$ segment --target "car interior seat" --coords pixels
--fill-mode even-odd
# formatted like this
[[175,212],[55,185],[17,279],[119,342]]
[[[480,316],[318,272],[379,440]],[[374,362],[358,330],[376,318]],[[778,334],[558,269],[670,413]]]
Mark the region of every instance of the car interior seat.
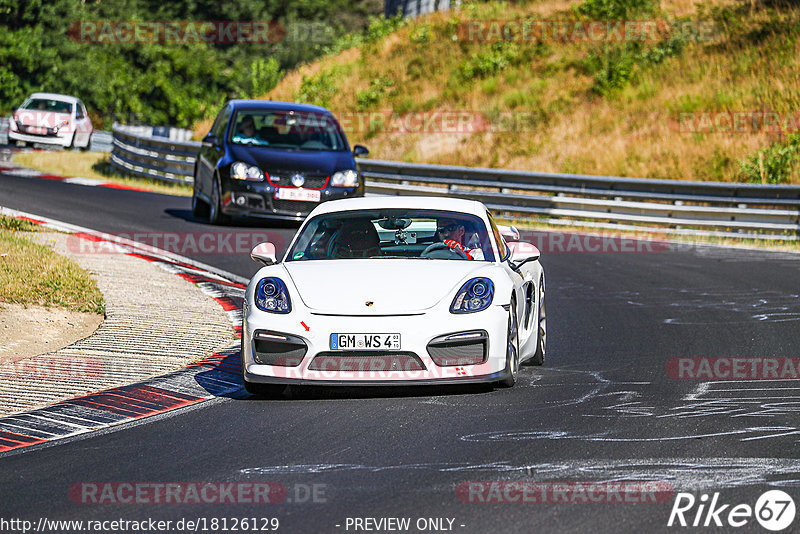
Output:
[[368,220],[355,220],[345,222],[342,226],[332,238],[329,244],[328,251],[328,257],[333,258],[341,259],[364,258],[380,255],[381,251],[380,246],[380,239],[377,231],[372,223]]

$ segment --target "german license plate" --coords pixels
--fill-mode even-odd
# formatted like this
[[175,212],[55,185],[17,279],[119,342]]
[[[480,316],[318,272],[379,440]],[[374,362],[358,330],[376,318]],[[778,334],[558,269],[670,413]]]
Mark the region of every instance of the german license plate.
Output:
[[315,202],[319,202],[321,198],[320,191],[316,190],[285,188],[278,188],[275,192],[275,199]]
[[401,350],[400,333],[357,334],[343,334],[335,333],[330,335],[330,350]]

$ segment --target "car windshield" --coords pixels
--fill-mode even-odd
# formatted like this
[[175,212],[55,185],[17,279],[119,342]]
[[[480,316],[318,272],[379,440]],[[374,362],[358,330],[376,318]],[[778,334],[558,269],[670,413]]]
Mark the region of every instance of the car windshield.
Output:
[[485,224],[479,217],[462,213],[433,210],[405,209],[389,209],[385,210],[363,210],[329,213],[316,216],[305,225],[285,261],[352,259],[383,259],[396,258],[494,261],[494,253]]
[[44,111],[54,113],[59,113],[70,114],[72,111],[72,104],[68,102],[58,100],[37,98],[31,98],[22,105],[20,109],[39,111]]
[[346,146],[337,124],[331,115],[321,113],[286,111],[268,111],[249,110],[236,112],[231,130],[230,139],[233,144],[263,146],[281,149],[332,151],[346,150]]

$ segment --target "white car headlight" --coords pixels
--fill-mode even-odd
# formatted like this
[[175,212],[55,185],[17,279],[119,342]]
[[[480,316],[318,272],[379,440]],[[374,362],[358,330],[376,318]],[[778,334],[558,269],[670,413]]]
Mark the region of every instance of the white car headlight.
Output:
[[243,162],[236,162],[231,165],[231,178],[239,180],[258,181],[264,181],[265,176],[262,170],[255,166],[251,166]]
[[18,126],[16,121],[14,117],[13,117],[9,119],[9,127],[10,131],[17,132],[18,130]]
[[350,170],[339,171],[333,174],[331,178],[331,186],[351,187],[358,186],[359,183],[358,178],[358,173],[352,169],[348,169]]

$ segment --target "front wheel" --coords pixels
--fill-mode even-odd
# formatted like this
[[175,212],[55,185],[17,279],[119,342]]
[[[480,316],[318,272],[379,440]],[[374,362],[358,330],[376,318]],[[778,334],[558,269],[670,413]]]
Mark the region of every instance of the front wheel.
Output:
[[505,378],[498,382],[501,387],[509,388],[514,386],[517,380],[517,376],[519,371],[519,348],[518,323],[516,313],[516,307],[514,301],[512,300],[509,312],[507,336],[506,368],[509,369],[509,375]]
[[192,215],[199,218],[205,218],[209,216],[209,208],[208,204],[199,197],[198,185],[198,181],[196,175],[194,179],[192,202],[191,207],[192,211]]
[[219,180],[215,179],[213,181],[212,188],[211,203],[209,215],[209,222],[214,225],[225,225],[229,220],[227,216],[222,213],[222,206],[220,185]]

